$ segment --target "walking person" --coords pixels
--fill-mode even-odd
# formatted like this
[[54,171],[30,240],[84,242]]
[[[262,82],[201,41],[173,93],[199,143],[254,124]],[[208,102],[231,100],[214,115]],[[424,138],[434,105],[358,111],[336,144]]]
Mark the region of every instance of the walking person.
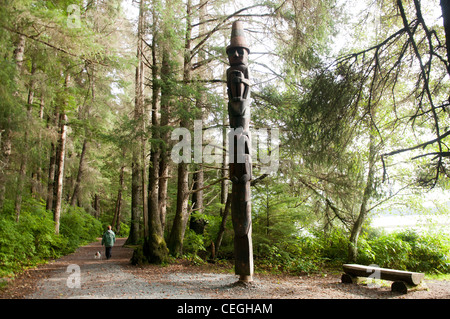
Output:
[[111,257],[111,251],[116,239],[115,237],[115,233],[112,231],[111,226],[108,226],[102,237],[102,245],[105,245],[105,253],[106,259],[110,259]]

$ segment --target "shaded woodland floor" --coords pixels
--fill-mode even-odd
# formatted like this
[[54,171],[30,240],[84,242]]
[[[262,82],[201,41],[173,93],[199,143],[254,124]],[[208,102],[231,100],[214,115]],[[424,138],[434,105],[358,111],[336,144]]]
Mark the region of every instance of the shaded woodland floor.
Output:
[[[186,261],[166,266],[134,266],[129,263],[133,249],[123,246],[125,239],[117,239],[111,260],[105,260],[100,240],[80,248],[75,252],[59,259],[26,271],[8,284],[6,288],[0,289],[0,298],[5,299],[230,299],[381,299],[450,299],[450,281],[426,280],[428,291],[416,291],[403,295],[391,292],[389,286],[371,289],[367,286],[341,283],[339,274],[326,273],[300,276],[261,274],[255,274],[253,283],[247,285],[237,284],[237,277],[227,269],[215,265],[193,266]],[[68,272],[68,265],[78,265],[80,270],[80,288],[71,288],[69,276],[73,276],[73,272]],[[98,251],[102,253],[102,259],[97,259],[93,256]]]

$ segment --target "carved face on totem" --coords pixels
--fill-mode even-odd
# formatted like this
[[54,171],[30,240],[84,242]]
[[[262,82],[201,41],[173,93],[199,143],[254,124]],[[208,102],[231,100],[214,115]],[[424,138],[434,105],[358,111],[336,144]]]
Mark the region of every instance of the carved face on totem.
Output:
[[247,65],[248,61],[248,57],[250,50],[245,37],[244,30],[242,22],[238,20],[233,23],[230,41],[230,45],[226,49],[227,54],[229,62],[231,66]]
[[248,50],[242,47],[233,47],[228,49],[227,53],[229,62],[231,66],[242,65],[247,65],[248,63]]

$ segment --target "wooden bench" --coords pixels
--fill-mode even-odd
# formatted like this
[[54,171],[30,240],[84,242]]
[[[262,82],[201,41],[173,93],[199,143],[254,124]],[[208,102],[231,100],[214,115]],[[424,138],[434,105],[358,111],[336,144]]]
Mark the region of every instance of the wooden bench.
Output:
[[391,291],[399,292],[404,294],[414,290],[426,290],[427,288],[423,281],[424,277],[423,273],[404,271],[390,269],[371,266],[367,266],[355,264],[344,264],[343,267],[344,273],[341,278],[342,283],[356,283],[360,282],[359,277],[367,277],[392,281]]

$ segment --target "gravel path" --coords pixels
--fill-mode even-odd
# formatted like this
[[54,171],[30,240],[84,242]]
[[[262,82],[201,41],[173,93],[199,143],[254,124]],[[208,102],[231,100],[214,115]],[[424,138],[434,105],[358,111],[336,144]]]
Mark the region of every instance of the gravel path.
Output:
[[308,276],[295,276],[255,275],[254,282],[248,285],[237,284],[237,276],[214,265],[203,267],[192,266],[187,264],[175,264],[164,267],[152,265],[141,267],[132,266],[129,261],[133,250],[122,246],[126,239],[118,239],[112,253],[111,260],[97,259],[93,256],[98,251],[103,254],[104,250],[99,240],[81,248],[74,253],[47,264],[29,270],[12,282],[8,288],[0,292],[0,298],[31,299],[199,299],[305,299],[450,299],[450,281],[426,281],[429,291],[418,291],[403,295],[392,293],[390,287],[370,288],[363,285],[341,284],[339,274],[320,274]]
[[[100,259],[95,258],[95,254],[98,250],[102,255],[104,250],[99,241],[81,248],[76,252],[54,262],[52,266],[58,266],[47,279],[40,280],[34,292],[24,297],[31,299],[154,299],[177,298],[187,299],[192,298],[198,299],[206,297],[201,293],[196,293],[184,285],[185,281],[183,274],[171,274],[166,278],[167,282],[163,284],[155,284],[124,270],[131,257],[132,250],[122,247],[126,239],[118,239],[112,253],[112,259],[106,260],[103,255]],[[181,287],[174,287],[173,282],[179,282]],[[224,278],[229,281],[232,278]]]

